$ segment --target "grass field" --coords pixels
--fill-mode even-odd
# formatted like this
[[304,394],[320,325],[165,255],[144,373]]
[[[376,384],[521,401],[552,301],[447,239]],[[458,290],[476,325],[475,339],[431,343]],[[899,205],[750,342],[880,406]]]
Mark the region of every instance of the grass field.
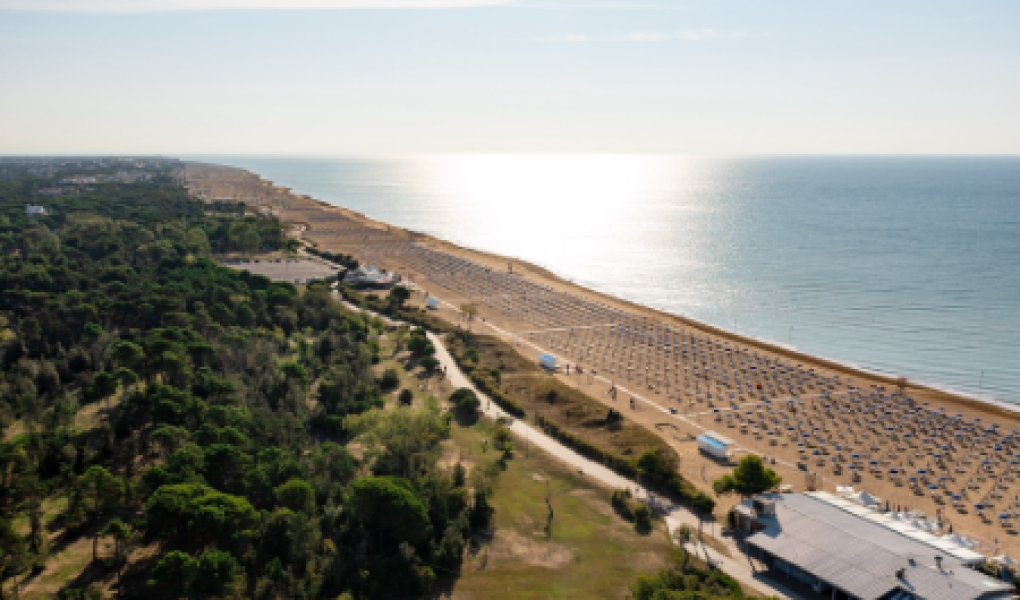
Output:
[[[633,525],[616,514],[609,502],[610,490],[582,477],[548,455],[531,452],[526,457],[524,448],[519,448],[497,480],[492,502],[496,508],[494,533],[490,539],[477,539],[451,592],[453,599],[540,598],[544,599],[625,598],[638,572],[655,570],[666,564],[671,547],[664,524],[658,521],[647,534],[638,533]],[[492,449],[482,454],[482,439],[488,437],[489,424],[481,422],[467,426],[454,426],[453,438],[465,465],[476,465],[496,460],[499,453]],[[550,535],[544,532],[548,511],[545,502],[547,486],[550,493],[554,514]]]

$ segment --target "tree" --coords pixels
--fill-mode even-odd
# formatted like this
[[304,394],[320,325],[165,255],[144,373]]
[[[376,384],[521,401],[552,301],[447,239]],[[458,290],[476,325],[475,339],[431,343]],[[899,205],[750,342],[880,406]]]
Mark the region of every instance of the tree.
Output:
[[97,514],[104,508],[112,505],[119,500],[123,491],[123,483],[119,478],[112,474],[103,467],[98,465],[92,465],[79,479],[79,484],[92,500],[92,511]]
[[157,587],[168,596],[174,598],[181,598],[188,594],[190,583],[194,579],[197,561],[185,552],[179,551],[170,551],[163,557],[152,571],[152,577],[149,581],[150,586]]
[[452,393],[449,400],[453,403],[456,409],[467,414],[473,414],[477,412],[481,404],[476,394],[470,388],[460,388]]
[[411,291],[407,288],[403,286],[396,286],[388,293],[388,302],[390,306],[396,309],[401,309],[411,296]]
[[410,406],[413,402],[413,393],[408,389],[403,389],[398,396],[398,400],[399,404],[406,406]]
[[637,461],[638,470],[642,477],[653,482],[663,482],[675,475],[675,459],[668,451],[662,448],[657,448],[641,454]]
[[275,495],[279,504],[295,512],[302,512],[308,515],[313,515],[315,511],[315,493],[313,487],[306,481],[298,479],[293,479],[275,489]]
[[159,444],[161,452],[165,458],[172,455],[188,441],[190,434],[186,428],[170,425],[160,425],[151,435],[151,439]]
[[243,586],[243,572],[237,561],[230,553],[216,549],[212,549],[203,553],[195,564],[191,581],[191,592],[194,597],[201,598],[231,597],[237,594]]
[[380,387],[384,390],[390,390],[396,388],[400,383],[399,373],[394,368],[387,368],[380,379],[379,382]]
[[459,310],[466,316],[469,321],[473,321],[475,317],[479,314],[479,309],[475,304],[471,303],[465,303],[460,305]]
[[140,381],[139,375],[132,369],[124,367],[119,367],[115,373],[116,378],[125,388],[129,388]]
[[365,477],[352,483],[349,504],[352,516],[363,524],[366,530],[379,541],[394,549],[404,540],[413,546],[421,543],[428,539],[432,532],[432,528],[427,508],[416,495],[408,481],[396,477]]
[[96,374],[93,379],[92,390],[92,394],[95,399],[100,400],[106,399],[116,393],[118,386],[118,380],[115,375],[104,371]]
[[[119,500],[123,493],[123,482],[117,477],[109,473],[103,466],[93,465],[79,479],[79,484],[91,498],[93,503],[93,513],[98,516],[103,508],[107,507]],[[98,548],[98,540],[102,533],[97,531],[93,539],[93,560],[97,560]]]
[[260,517],[247,499],[222,493],[206,486],[193,484],[163,485],[145,503],[145,524],[147,536],[162,539],[172,539],[200,546],[213,541],[222,548],[252,535]]
[[431,344],[424,330],[420,328],[412,329],[408,336],[407,347],[409,351],[416,355],[428,354],[427,350],[431,345]]
[[310,381],[310,377],[304,366],[296,362],[287,362],[280,365],[280,370],[284,377],[291,380],[295,380],[300,384],[302,388],[307,388]]
[[144,350],[139,346],[129,341],[121,341],[117,342],[110,347],[110,357],[119,365],[130,368],[134,368],[142,362],[145,358]]
[[406,348],[409,340],[409,329],[405,326],[400,326],[391,334],[394,350],[394,356],[398,354]]
[[98,535],[103,536],[110,536],[114,538],[115,542],[115,549],[114,553],[115,559],[118,565],[118,580],[122,572],[122,568],[126,558],[122,553],[126,546],[126,542],[131,536],[131,529],[119,517],[113,517]]
[[754,455],[748,455],[741,459],[732,474],[727,474],[713,482],[713,489],[717,495],[723,495],[731,493],[736,493],[745,498],[756,495],[775,488],[781,484],[781,477],[772,470],[766,468],[761,457]]
[[491,524],[491,520],[495,510],[488,502],[488,493],[482,489],[476,489],[474,493],[474,500],[471,507],[469,515],[469,521],[472,527],[477,528],[487,528]]
[[431,374],[436,371],[440,363],[438,359],[433,356],[426,356],[420,360],[419,363],[425,370],[426,372]]

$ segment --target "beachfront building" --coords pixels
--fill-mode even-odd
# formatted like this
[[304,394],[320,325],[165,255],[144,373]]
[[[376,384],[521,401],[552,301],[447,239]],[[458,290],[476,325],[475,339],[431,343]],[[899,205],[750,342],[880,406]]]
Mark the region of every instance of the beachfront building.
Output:
[[396,276],[382,272],[378,267],[371,265],[361,265],[356,269],[348,272],[344,278],[344,282],[352,287],[367,288],[389,288],[396,284],[398,280]]
[[972,568],[987,561],[986,557],[954,542],[948,536],[938,537],[914,527],[896,516],[826,492],[810,492],[802,494],[765,494],[736,505],[733,509],[737,529],[744,533],[747,553],[766,567],[774,576],[796,580],[811,587],[818,594],[835,599],[911,600],[916,599],[963,600],[995,600],[1015,597],[1012,585]]

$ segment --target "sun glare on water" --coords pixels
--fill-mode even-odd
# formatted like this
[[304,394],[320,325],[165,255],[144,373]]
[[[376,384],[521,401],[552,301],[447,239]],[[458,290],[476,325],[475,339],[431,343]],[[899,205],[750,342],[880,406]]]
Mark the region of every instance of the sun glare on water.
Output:
[[512,254],[525,245],[532,249],[527,254],[549,257],[553,253],[564,259],[577,250],[579,238],[619,237],[634,233],[620,230],[633,221],[634,214],[658,199],[666,186],[668,168],[665,159],[656,157],[604,155],[473,155],[423,159],[423,176],[428,177],[443,202],[450,203],[468,227],[485,232],[484,247]]

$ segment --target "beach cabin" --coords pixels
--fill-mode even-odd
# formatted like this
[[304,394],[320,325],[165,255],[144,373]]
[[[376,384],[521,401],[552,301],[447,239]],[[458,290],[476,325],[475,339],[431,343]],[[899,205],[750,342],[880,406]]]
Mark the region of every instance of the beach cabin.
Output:
[[434,298],[427,298],[426,301],[426,308],[430,310],[439,310],[439,303],[438,299]]
[[539,355],[539,364],[541,367],[551,371],[557,371],[559,367],[557,357],[551,354],[545,353]]
[[697,441],[699,450],[719,460],[730,460],[733,456],[733,448],[735,445],[732,440],[714,432],[709,431],[697,437]]

